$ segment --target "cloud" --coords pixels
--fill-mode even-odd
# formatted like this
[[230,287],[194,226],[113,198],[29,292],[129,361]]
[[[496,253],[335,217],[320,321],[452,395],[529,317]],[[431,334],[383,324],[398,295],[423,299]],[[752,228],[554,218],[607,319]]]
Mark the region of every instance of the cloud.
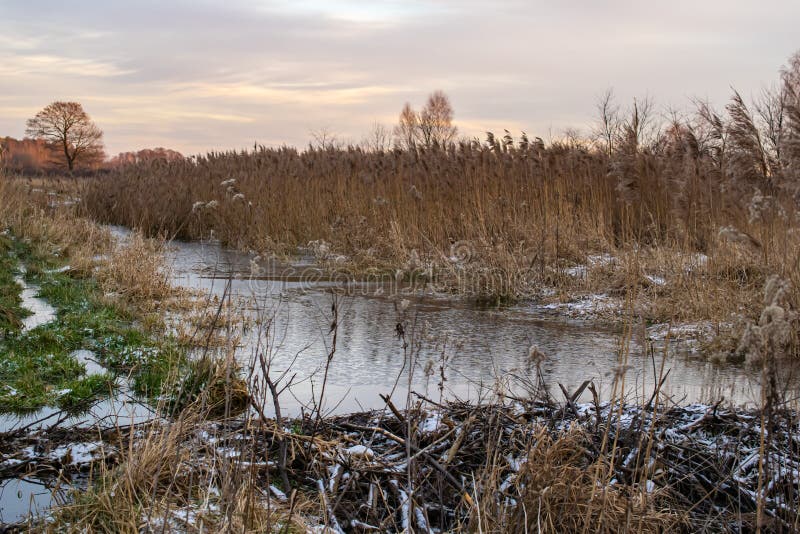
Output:
[[41,39],[33,36],[16,36],[9,34],[0,34],[0,50],[11,51],[25,51],[34,50],[41,45]]
[[31,74],[41,75],[51,79],[59,79],[64,76],[79,77],[112,77],[133,74],[133,70],[123,69],[110,62],[87,59],[78,59],[60,56],[40,54],[23,54],[6,58],[0,65],[0,75],[11,77],[19,77]]
[[299,84],[291,84],[272,86],[262,86],[253,84],[221,83],[212,83],[206,82],[175,85],[171,91],[173,96],[194,99],[223,98],[236,100],[240,102],[246,101],[252,104],[289,105],[318,107],[323,106],[349,106],[366,103],[376,96],[398,93],[398,90],[389,87],[373,86],[338,87],[323,83],[315,85]]
[[96,120],[108,125],[153,125],[154,123],[166,121],[171,122],[222,122],[243,124],[255,122],[255,118],[251,116],[221,113],[216,113],[212,111],[205,111],[178,109],[171,107],[163,107],[143,106],[138,102],[132,102],[130,106],[122,109],[118,108],[112,111],[97,115]]
[[485,130],[523,130],[543,137],[570,124],[585,127],[591,122],[596,96],[612,85],[623,104],[647,93],[663,105],[684,106],[694,94],[724,105],[733,84],[746,96],[776,79],[778,68],[797,47],[796,20],[800,19],[800,4],[794,0],[776,0],[768,6],[745,2],[676,0],[667,4],[621,0],[557,2],[518,0],[490,3],[473,0],[390,0],[365,3],[354,0],[303,0],[296,2],[235,0],[222,4],[214,0],[141,0],[135,3],[92,0],[69,4],[56,0],[3,0],[0,11],[0,134],[22,135],[24,119],[54,99],[80,100],[104,129],[111,153],[158,143],[185,151],[249,147],[255,142],[305,145],[311,129],[328,126],[342,137],[359,140],[375,120],[393,123],[405,101],[421,107],[428,93],[441,88],[451,97],[462,132],[479,135]]
[[407,0],[374,1],[367,3],[356,0],[298,0],[290,3],[278,2],[267,2],[261,6],[266,12],[288,13],[303,16],[320,16],[336,21],[358,25],[368,25],[374,28],[376,24],[385,27],[426,16],[430,17],[440,15],[446,11],[446,2],[430,2]]

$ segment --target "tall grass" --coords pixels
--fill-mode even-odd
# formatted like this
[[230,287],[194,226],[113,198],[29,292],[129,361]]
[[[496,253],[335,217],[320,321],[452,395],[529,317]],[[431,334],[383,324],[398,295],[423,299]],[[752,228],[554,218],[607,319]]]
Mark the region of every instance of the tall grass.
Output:
[[616,177],[608,171],[613,162],[601,153],[585,147],[571,147],[557,143],[547,147],[533,144],[495,145],[466,142],[444,149],[380,152],[366,152],[357,147],[323,150],[268,149],[262,147],[246,153],[213,153],[191,160],[130,165],[107,178],[95,180],[83,196],[90,213],[103,220],[139,227],[149,233],[169,233],[184,238],[206,237],[212,232],[223,241],[244,247],[259,248],[274,244],[301,245],[323,238],[344,254],[372,251],[378,258],[403,259],[412,250],[448,254],[452,243],[467,240],[482,248],[539,252],[543,259],[579,257],[583,251],[621,245],[637,241],[660,244],[689,242],[695,248],[706,248],[714,223],[729,222],[715,196],[720,190],[717,180],[695,180],[688,176],[686,197],[692,200],[683,214],[673,209],[678,195],[667,179],[670,160],[646,151],[635,156],[635,165],[644,170],[632,186],[641,192],[634,203],[621,200]]
[[[87,183],[83,196],[85,207],[96,220],[139,228],[148,234],[192,239],[213,237],[244,250],[293,252],[306,245],[318,256],[355,269],[438,277],[447,287],[498,301],[529,296],[542,286],[610,292],[637,290],[649,299],[641,314],[652,320],[729,319],[732,313],[756,313],[757,294],[770,275],[799,280],[795,250],[800,246],[795,199],[798,185],[796,139],[800,138],[800,121],[782,120],[781,144],[771,143],[770,125],[736,93],[724,113],[701,103],[693,116],[656,122],[652,105],[639,103],[617,120],[612,146],[572,138],[547,144],[539,139],[488,136],[485,142],[474,140],[423,149],[368,150],[358,147],[293,149],[256,147],[251,151],[214,153],[178,161],[147,161],[125,166]],[[565,268],[586,262],[590,254],[608,253],[623,259],[624,270],[595,269],[587,280],[565,275]],[[647,273],[663,275],[668,283],[656,289],[642,277]],[[781,109],[790,117],[799,96],[781,98]]]
[[361,254],[394,262],[407,260],[411,251],[449,256],[451,244],[467,240],[480,256],[528,254],[539,263],[580,257],[587,251],[624,247],[633,244],[678,247],[703,253],[714,248],[718,229],[731,227],[752,238],[769,264],[781,253],[775,215],[784,217],[777,226],[791,226],[794,204],[789,197],[798,191],[797,141],[800,129],[796,116],[800,94],[800,63],[795,56],[782,75],[783,88],[748,106],[737,91],[722,113],[700,102],[694,115],[658,119],[652,101],[635,102],[628,112],[604,117],[603,133],[592,143],[573,136],[547,144],[537,139],[487,136],[486,141],[468,140],[423,148],[371,150],[361,147],[255,148],[251,151],[211,153],[186,159],[143,161],[127,165],[90,183],[83,197],[90,213],[103,220],[138,227],[150,234],[169,233],[186,239],[214,235],[229,244],[258,249],[326,240],[341,254]]

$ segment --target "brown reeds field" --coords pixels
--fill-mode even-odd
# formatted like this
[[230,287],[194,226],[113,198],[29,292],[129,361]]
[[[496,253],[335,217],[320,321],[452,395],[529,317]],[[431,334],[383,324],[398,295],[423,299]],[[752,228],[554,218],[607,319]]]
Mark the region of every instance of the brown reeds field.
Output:
[[702,102],[692,114],[665,119],[649,101],[600,122],[608,137],[592,141],[575,138],[551,141],[507,136],[380,150],[361,147],[257,148],[247,152],[212,153],[194,158],[127,165],[89,182],[81,193],[86,213],[97,221],[134,227],[148,235],[191,240],[212,237],[241,250],[292,254],[304,246],[335,268],[356,275],[398,272],[406,279],[434,281],[437,288],[457,292],[486,303],[501,304],[534,297],[566,302],[585,293],[604,293],[630,297],[625,316],[653,322],[711,321],[725,326],[739,318],[755,319],[762,309],[762,289],[773,274],[795,286],[798,281],[797,178],[800,119],[793,79],[798,66],[796,57],[783,75],[783,89],[750,106],[736,93],[724,110],[715,111]]
[[[800,98],[800,52],[790,57],[772,88],[751,100],[735,91],[720,109],[697,99],[682,112],[662,110],[649,98],[618,105],[610,92],[600,99],[592,133],[542,137],[520,132],[458,138],[448,97],[437,90],[420,113],[404,107],[390,144],[386,130],[372,133],[385,142],[338,143],[321,134],[306,148],[260,146],[185,157],[168,150],[127,153],[103,164],[100,130],[89,121],[82,137],[61,147],[69,173],[34,163],[49,147],[40,115],[27,122],[30,136],[0,170],[0,531],[164,533],[569,532],[800,532]],[[710,374],[698,388],[679,383],[700,368]],[[54,102],[55,109],[84,113],[76,102]]]

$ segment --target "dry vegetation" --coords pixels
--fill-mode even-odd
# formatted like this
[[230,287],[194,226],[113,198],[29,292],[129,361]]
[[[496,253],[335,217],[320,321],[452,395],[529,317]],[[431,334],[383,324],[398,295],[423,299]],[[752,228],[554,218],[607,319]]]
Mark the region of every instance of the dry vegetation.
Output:
[[[34,531],[53,532],[498,532],[795,532],[799,522],[797,489],[796,412],[776,411],[766,423],[771,430],[766,437],[755,422],[765,422],[762,413],[708,406],[671,407],[658,403],[635,405],[600,403],[592,405],[557,404],[550,400],[497,400],[483,405],[413,402],[409,410],[388,409],[318,420],[313,417],[285,421],[286,426],[254,416],[209,420],[208,406],[202,398],[171,420],[90,431],[107,444],[94,463],[90,487],[56,510],[52,521],[30,525]],[[84,429],[18,438],[21,443],[70,443]],[[70,466],[68,459],[36,460],[37,468],[71,472],[90,469],[91,465]],[[289,488],[281,480],[282,470],[288,475]]]
[[174,308],[186,305],[186,292],[169,285],[170,270],[164,257],[164,243],[156,239],[148,239],[134,232],[126,241],[114,241],[109,229],[90,219],[76,215],[78,209],[75,199],[83,183],[67,179],[35,180],[0,175],[0,197],[4,199],[0,207],[0,228],[24,240],[33,247],[35,256],[59,258],[66,263],[69,275],[76,278],[95,278],[104,292],[124,304],[136,306],[142,312],[156,304],[167,302]]
[[52,255],[76,259],[76,269],[84,270],[84,274],[90,274],[92,259],[109,252],[112,247],[111,236],[106,229],[87,219],[75,217],[70,209],[57,209],[56,204],[70,198],[69,194],[55,183],[46,192],[21,181],[7,179],[0,173],[0,197],[3,201],[0,205],[0,226],[27,240],[35,247],[42,248],[42,255]]
[[648,101],[621,112],[608,97],[600,105],[602,119],[594,142],[571,137],[553,142],[505,137],[445,144],[413,145],[386,151],[324,146],[307,150],[258,148],[248,153],[214,153],[184,160],[143,162],[122,167],[109,176],[89,182],[83,196],[87,210],[96,220],[139,228],[147,234],[193,239],[212,236],[245,250],[294,252],[304,246],[337,268],[359,273],[384,273],[436,283],[437,287],[461,292],[497,303],[528,297],[568,300],[589,292],[631,297],[634,314],[655,322],[708,321],[730,325],[740,317],[757,318],[759,295],[768,277],[776,274],[796,287],[800,279],[796,251],[800,245],[797,211],[800,125],[798,106],[800,60],[796,55],[784,73],[782,89],[766,95],[750,107],[736,93],[722,114],[701,103],[693,115],[662,120]]

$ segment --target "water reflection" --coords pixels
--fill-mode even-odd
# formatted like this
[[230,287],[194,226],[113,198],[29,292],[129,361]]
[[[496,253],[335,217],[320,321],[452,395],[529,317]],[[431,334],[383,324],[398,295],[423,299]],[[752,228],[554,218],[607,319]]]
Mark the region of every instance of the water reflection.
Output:
[[[328,407],[340,412],[384,406],[379,394],[394,390],[396,398],[404,399],[408,389],[431,396],[439,396],[439,368],[444,364],[445,396],[475,399],[500,379],[510,383],[512,391],[527,381],[536,381],[536,367],[528,359],[529,346],[536,345],[548,357],[541,365],[544,381],[561,397],[559,382],[572,392],[585,380],[593,379],[603,400],[611,395],[615,376],[625,364],[625,394],[632,397],[649,399],[664,362],[664,371],[669,371],[663,390],[680,401],[751,403],[758,400],[758,387],[750,373],[744,367],[712,365],[702,358],[677,350],[648,352],[642,340],[633,340],[627,361],[620,356],[621,332],[583,320],[565,319],[531,303],[504,309],[480,309],[432,291],[411,294],[400,282],[382,278],[365,283],[344,275],[324,276],[308,257],[289,265],[225,249],[213,243],[175,243],[170,248],[176,282],[187,287],[205,289],[220,296],[228,283],[232,295],[246,299],[251,314],[271,320],[270,344],[274,371],[284,371],[290,364],[299,384],[291,389],[295,397],[284,401],[295,412],[312,397],[312,389],[319,393],[321,375],[331,347],[332,299],[338,300],[337,346],[328,375],[328,399]],[[244,363],[263,347],[256,327],[245,340],[239,356]],[[407,348],[397,334],[397,323],[403,321]],[[587,390],[581,400],[591,398]]]
[[[3,524],[13,524],[25,521],[30,516],[36,516],[50,508],[54,501],[54,496],[50,481],[30,477],[19,479],[8,479],[0,481],[0,530]],[[63,500],[66,490],[62,488],[59,492]]]

